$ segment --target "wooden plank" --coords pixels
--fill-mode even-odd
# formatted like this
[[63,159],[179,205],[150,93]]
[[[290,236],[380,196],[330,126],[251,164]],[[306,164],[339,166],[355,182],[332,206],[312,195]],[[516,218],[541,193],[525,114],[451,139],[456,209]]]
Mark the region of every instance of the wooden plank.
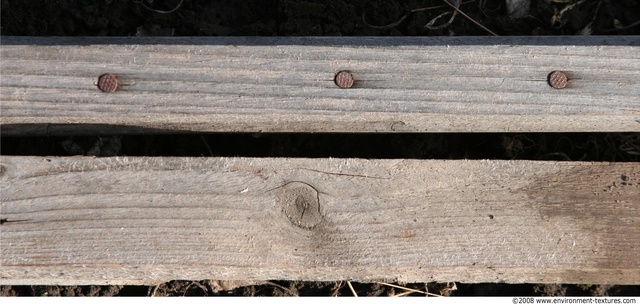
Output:
[[[3,37],[0,52],[2,58],[0,127],[6,135],[85,134],[95,131],[127,133],[180,131],[237,132],[571,132],[640,131],[640,37],[489,37],[441,38],[427,37],[261,38],[257,37],[217,38],[49,38]],[[97,77],[104,73],[115,73],[122,84],[117,92],[108,94],[96,89]],[[552,89],[545,80],[552,70],[565,71],[571,78],[566,89]],[[350,70],[357,81],[352,89],[340,89],[332,81],[339,70]]]
[[150,284],[176,279],[262,280],[269,279],[313,280],[368,280],[561,283],[640,284],[640,163],[611,163],[467,160],[274,159],[270,158],[101,158],[79,157],[55,158],[2,156],[2,168],[0,284]]

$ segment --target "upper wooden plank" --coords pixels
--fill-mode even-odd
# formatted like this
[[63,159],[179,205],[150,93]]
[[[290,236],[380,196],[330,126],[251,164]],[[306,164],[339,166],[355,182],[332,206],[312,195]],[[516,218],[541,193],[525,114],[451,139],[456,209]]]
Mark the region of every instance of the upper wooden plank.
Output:
[[533,283],[640,284],[640,163],[616,163],[444,160],[282,159],[260,158],[80,158],[0,157],[0,212],[5,223],[0,226],[0,284],[154,284],[174,279],[266,280],[273,279],[308,280],[361,280],[440,281]]
[[[305,38],[228,37],[220,38],[45,38],[3,37],[0,49],[2,73],[0,79],[2,109],[0,123],[3,134],[59,134],[196,131],[229,132],[568,132],[640,131],[640,37],[545,37],[385,38],[379,37]],[[122,85],[116,93],[103,93],[96,88],[98,76],[104,73],[116,73]],[[547,75],[554,70],[566,71],[570,79],[568,88],[552,89],[546,82]],[[352,89],[340,89],[333,82],[334,73],[341,70],[350,70],[357,81]]]

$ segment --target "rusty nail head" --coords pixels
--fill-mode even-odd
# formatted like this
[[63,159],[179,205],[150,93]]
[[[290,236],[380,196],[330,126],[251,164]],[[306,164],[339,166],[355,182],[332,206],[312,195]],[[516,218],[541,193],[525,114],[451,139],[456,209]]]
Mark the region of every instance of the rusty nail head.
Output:
[[556,89],[561,89],[566,87],[568,83],[568,78],[566,74],[564,72],[560,71],[552,71],[548,76],[548,84],[552,87]]
[[108,73],[99,76],[97,85],[100,90],[107,93],[111,93],[116,91],[118,87],[119,83],[117,78],[115,75]]
[[354,82],[354,78],[352,74],[348,71],[339,71],[335,76],[334,81],[337,86],[344,89],[345,88],[350,88],[353,86]]

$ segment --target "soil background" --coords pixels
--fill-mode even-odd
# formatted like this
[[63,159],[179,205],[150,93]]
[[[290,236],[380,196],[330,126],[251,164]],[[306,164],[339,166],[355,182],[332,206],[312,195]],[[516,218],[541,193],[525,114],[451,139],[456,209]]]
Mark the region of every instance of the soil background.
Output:
[[[133,36],[137,35],[214,36],[232,35],[263,36],[347,36],[374,35],[389,36],[400,35],[454,35],[458,36],[487,35],[486,31],[461,16],[457,16],[450,26],[435,30],[424,27],[435,17],[453,10],[441,0],[203,0],[1,0],[2,15],[1,35],[43,36]],[[640,33],[640,5],[638,0],[531,0],[530,11],[524,18],[511,19],[507,13],[504,0],[472,0],[462,2],[460,10],[498,35],[598,35],[609,34],[636,35]],[[446,23],[451,15],[447,15],[434,23],[432,28]],[[406,19],[395,26],[386,26],[394,23],[407,15]],[[159,13],[153,10],[168,11],[177,8],[173,13]]]
[[[459,14],[448,24],[453,9],[442,0],[208,0],[1,0],[1,36],[376,36],[488,36],[489,32]],[[188,156],[317,157],[404,158],[441,159],[508,159],[636,162],[640,160],[640,133],[572,133],[484,134],[194,134],[61,137],[1,137],[2,155]],[[640,35],[640,0],[531,0],[530,10],[522,18],[514,19],[509,16],[503,0],[474,0],[461,2],[459,9],[497,35]],[[257,285],[243,286],[242,282],[203,281],[172,281],[156,286],[0,286],[1,296],[206,296],[211,295],[276,296],[312,295],[319,296],[353,296],[346,282],[313,282],[279,281],[261,282]],[[640,295],[640,286],[577,285],[567,284],[467,284],[450,282],[408,284],[404,286],[441,295],[490,295],[494,296],[569,295]],[[402,289],[375,283],[353,283],[354,290],[361,296],[390,296],[402,293]]]

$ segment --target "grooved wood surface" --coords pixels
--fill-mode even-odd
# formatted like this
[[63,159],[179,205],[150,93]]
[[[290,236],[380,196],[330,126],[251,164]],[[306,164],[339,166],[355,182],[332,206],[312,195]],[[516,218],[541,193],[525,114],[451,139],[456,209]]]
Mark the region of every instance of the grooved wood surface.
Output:
[[[185,131],[230,132],[585,132],[640,131],[640,37],[617,37],[485,37],[445,38],[423,37],[263,38],[257,37],[195,38],[47,38],[3,37],[0,48],[1,64],[0,87],[2,107],[0,125],[4,134],[15,135],[122,133]],[[103,93],[96,87],[98,78],[103,72],[117,75],[120,85],[116,93]],[[570,81],[565,89],[553,89],[547,83],[547,77],[554,69],[566,72]],[[337,71],[349,70],[356,80],[351,89],[339,89],[333,81]]]
[[75,157],[55,158],[2,156],[1,167],[0,284],[153,284],[174,279],[262,280],[271,279],[311,280],[377,280],[535,283],[640,284],[640,164],[479,160],[394,160],[232,158],[105,158]]

